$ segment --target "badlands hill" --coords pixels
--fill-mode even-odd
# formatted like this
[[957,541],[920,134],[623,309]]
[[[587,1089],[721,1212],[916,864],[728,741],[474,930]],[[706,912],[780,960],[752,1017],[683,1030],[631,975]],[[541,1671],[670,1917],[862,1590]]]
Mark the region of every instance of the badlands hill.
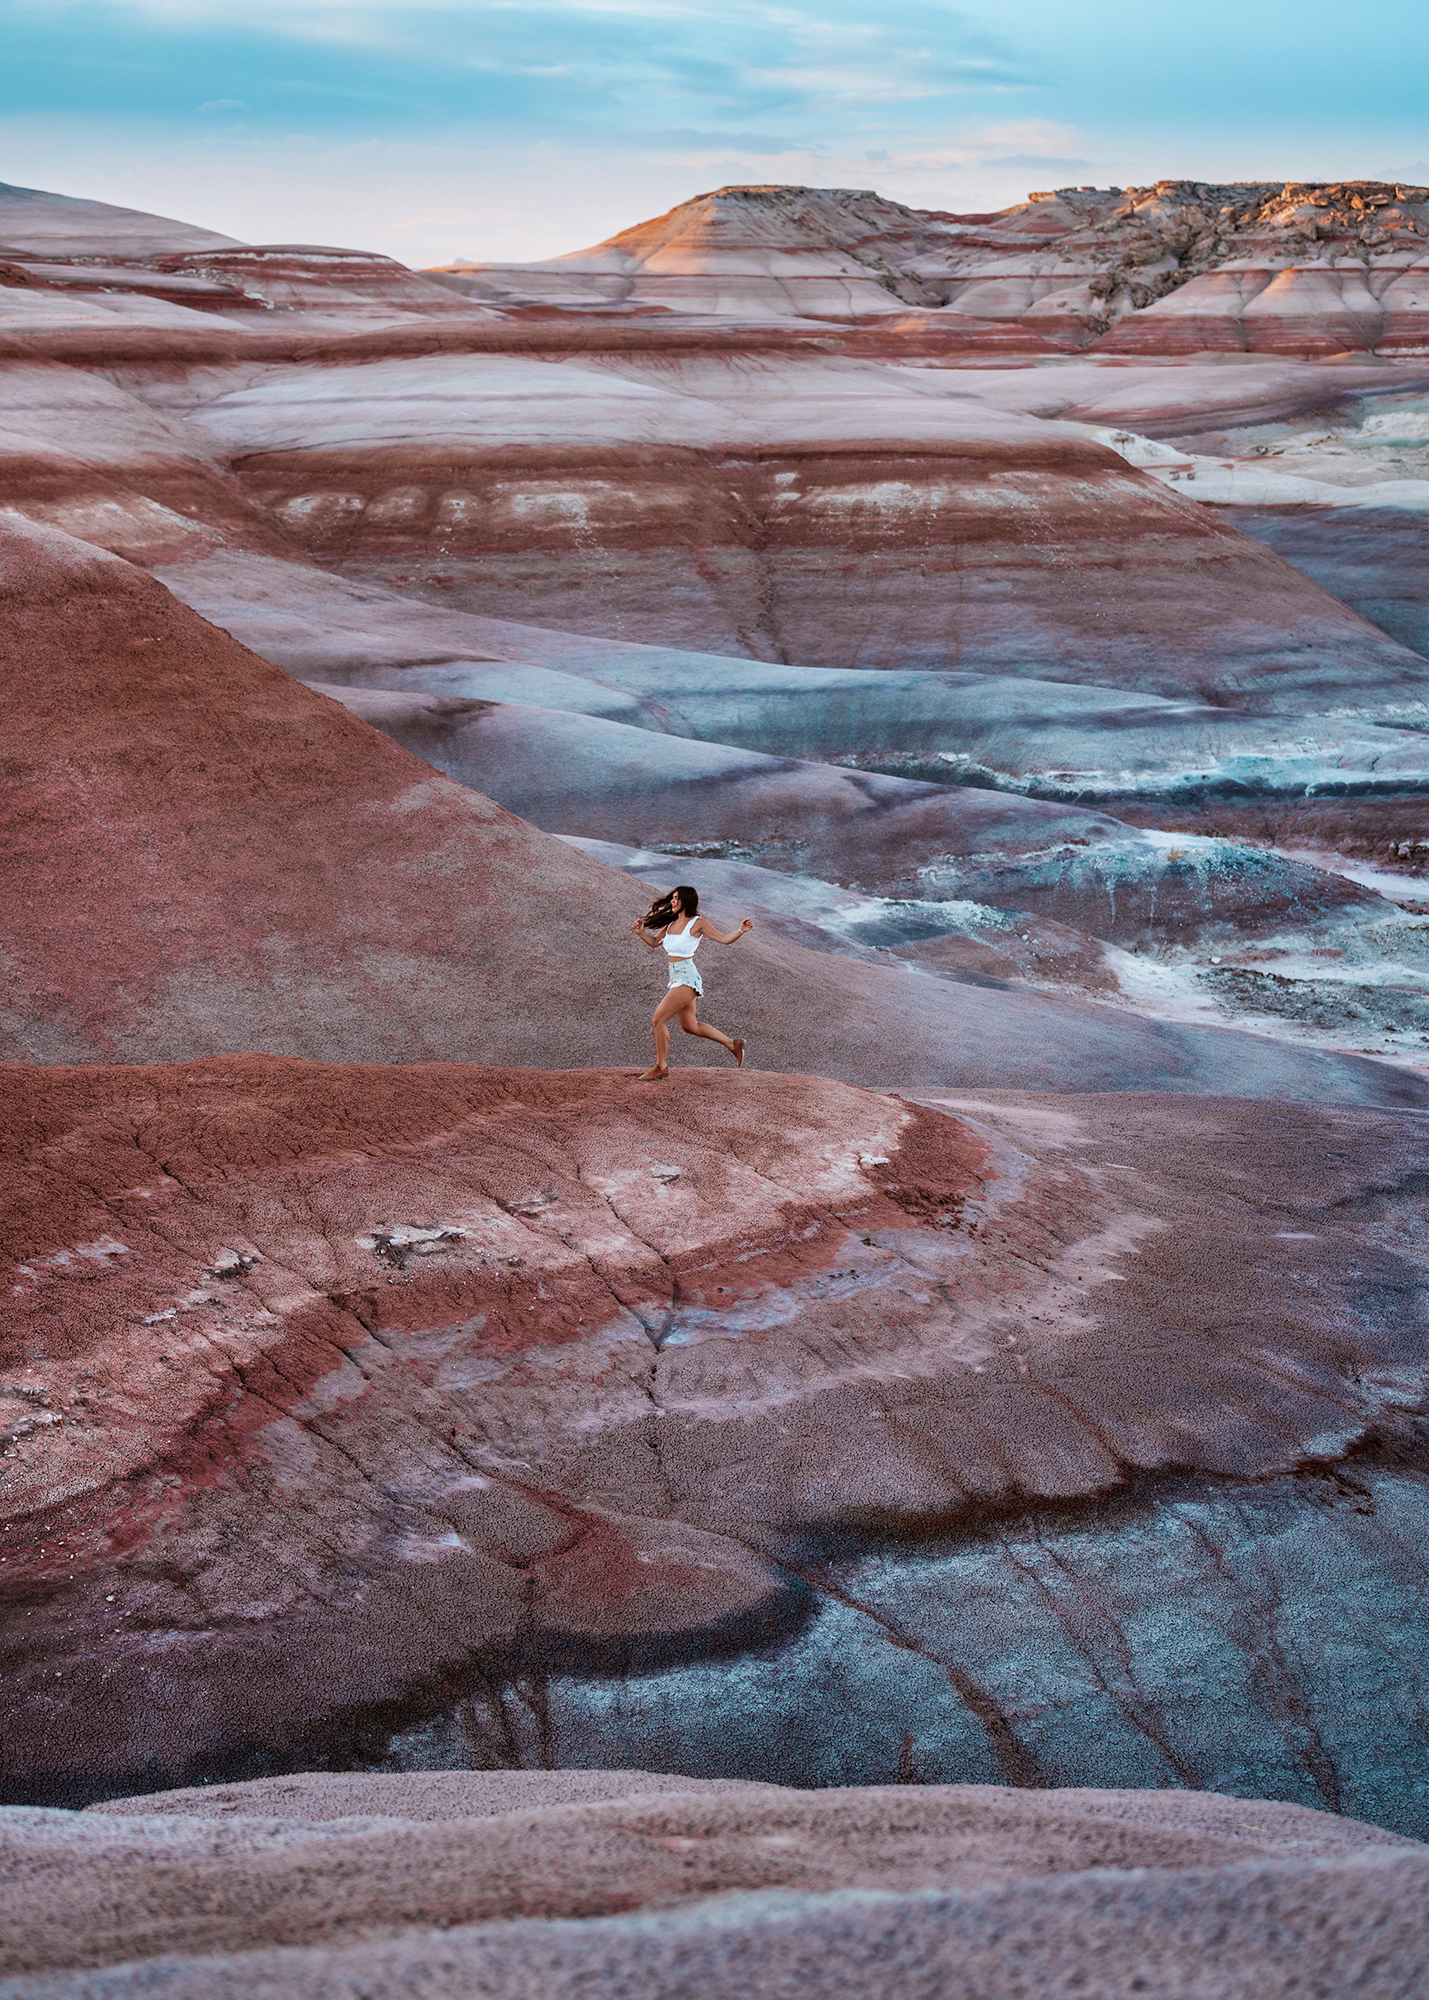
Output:
[[0,183],[0,352],[97,357],[162,354],[166,340],[171,352],[222,352],[237,344],[223,335],[228,314],[261,343],[264,333],[251,324],[251,315],[277,311],[338,312],[361,321],[415,310],[433,318],[452,311],[451,297],[391,259],[354,251],[303,245],[251,246],[205,229],[130,209]]
[[[195,615],[139,570],[87,544],[17,521],[0,528],[7,705],[14,720],[4,748],[4,891],[11,917],[5,1055],[38,1062],[166,1060],[259,1047],[280,1055],[397,1061],[429,1056],[566,1064],[642,1057],[657,984],[629,929],[649,892],[425,763]],[[877,951],[837,948],[817,930],[780,936],[772,926],[732,953],[718,985],[721,1008],[767,1068],[823,1070],[864,1082],[1006,1080],[1028,1072],[1081,1089],[1130,1085],[1405,1101],[1425,1094],[1413,1080],[1362,1061],[1316,1057],[1201,1026],[1152,1026],[1064,997],[890,972]],[[1005,873],[1058,838],[1097,839],[1127,908],[1154,895],[1168,868],[1163,851],[1137,830],[1047,805],[884,780],[883,796],[830,771],[849,796],[819,798],[819,767],[802,788],[759,783],[726,757],[706,777],[734,814],[822,817],[849,843],[956,845]],[[1269,906],[1334,927],[1356,911],[1351,885],[1292,867],[1285,881],[1191,880],[1190,925],[1259,927]],[[1023,888],[1031,906],[1049,902],[1035,865]],[[538,767],[554,741],[549,729],[530,746]],[[1090,920],[1109,892],[1089,881]],[[626,775],[624,801],[649,813]]]
[[[935,216],[846,190],[727,189],[550,266],[418,273],[360,249],[252,244],[94,203],[0,188],[0,671],[4,687],[0,1077],[0,1618],[6,1994],[367,1994],[942,1993],[1008,2000],[1062,1977],[1083,1993],[1406,1995],[1424,1984],[1426,1400],[1425,1131],[1429,1091],[1429,679],[1423,189],[1164,185],[1036,197],[1000,216]],[[628,934],[651,889],[680,879],[752,937],[705,953],[709,1016],[748,1038],[749,1067],[679,1049],[669,1083],[640,1086],[660,966]]]
[[0,253],[18,261],[21,270],[33,259],[46,269],[82,268],[101,274],[112,268],[143,269],[151,259],[194,253],[218,253],[240,247],[235,239],[187,223],[105,203],[0,183]]
[[1426,1291],[1424,1114],[1188,1097],[924,1093],[918,1102],[803,1076],[692,1071],[653,1091],[614,1071],[313,1064],[250,1056],[168,1065],[4,1070],[4,1402],[7,1418],[4,1670],[11,1697],[0,1768],[10,1800],[48,1805],[282,1769],[631,1765],[810,1786],[952,1780],[1038,1786],[1117,1782],[1275,1795],[1424,1835],[1422,1547]]
[[1349,350],[1422,355],[1429,333],[1425,297],[1429,260],[1429,188],[1381,183],[1162,183],[1135,189],[1064,188],[992,214],[962,215],[914,210],[865,190],[767,186],[721,188],[582,251],[532,266],[453,264],[430,274],[473,298],[568,307],[614,305],[680,312],[833,318],[939,313],[949,336],[1007,334],[1001,352],[1031,354],[1096,344],[1103,351],[1172,354],[1217,349],[1319,356]]

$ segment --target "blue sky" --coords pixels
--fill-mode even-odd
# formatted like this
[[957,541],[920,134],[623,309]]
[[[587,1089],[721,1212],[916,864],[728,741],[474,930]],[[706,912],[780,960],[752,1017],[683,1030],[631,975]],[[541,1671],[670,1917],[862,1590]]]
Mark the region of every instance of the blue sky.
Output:
[[779,181],[871,187],[920,206],[978,210],[1065,182],[1129,185],[1173,174],[1208,178],[1429,177],[1425,78],[1429,11],[1370,0],[1349,16],[1326,0],[1072,7],[1049,0],[893,5],[855,0],[512,0],[401,5],[264,0],[0,0],[0,179],[172,213],[248,240],[354,243],[422,264],[458,257],[539,257],[573,249],[724,181]]

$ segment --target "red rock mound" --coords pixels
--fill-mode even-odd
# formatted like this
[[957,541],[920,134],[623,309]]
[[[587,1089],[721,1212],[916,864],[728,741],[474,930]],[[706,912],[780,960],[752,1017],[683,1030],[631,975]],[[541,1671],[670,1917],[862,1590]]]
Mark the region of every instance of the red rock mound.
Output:
[[[7,709],[0,885],[9,915],[9,985],[0,1052],[23,1060],[155,1060],[243,1046],[328,1057],[400,1060],[432,1054],[575,1063],[644,1053],[656,987],[628,932],[644,892],[424,764],[187,610],[149,577],[95,548],[13,517],[0,537]],[[780,980],[761,943],[735,968],[731,1002],[778,1062],[795,1053],[759,978]],[[854,991],[843,1011],[871,1049],[879,1035]]]
[[37,1059],[148,1058],[243,1043],[395,1059],[438,1050],[464,1016],[473,1050],[523,1018],[535,954],[513,948],[518,933],[541,938],[553,1003],[529,1034],[558,1057],[564,1038],[556,1020],[589,991],[592,952],[611,975],[630,890],[481,797],[450,783],[184,609],[150,578],[98,550],[17,521],[3,537],[6,693],[4,896],[12,917],[8,1052]]
[[618,1074],[305,1065],[254,1057],[162,1068],[4,1072],[4,1197],[5,1673],[13,1693],[3,1752],[11,1797],[51,1798],[312,1761],[380,1762],[394,1734],[449,1715],[486,1762],[474,1691],[554,1669],[612,1674],[766,1646],[797,1628],[810,1599],[798,1538],[820,1531],[900,1532],[1109,1491],[1147,1473],[1259,1477],[1394,1435],[1423,1389],[1412,1295],[1422,1279],[1402,1203],[1422,1162],[1422,1119],[1218,1102],[1020,1100],[1002,1128],[810,1078],[692,1073],[651,1091]]
[[0,1814],[6,1863],[4,1971],[31,1974],[22,1994],[184,1994],[189,2000],[454,1994],[712,2000],[740,1991],[883,2000],[930,1992],[956,2000],[1011,2000],[1036,1992],[1253,1995],[1352,1992],[1371,2000],[1409,1992],[1424,1964],[1428,1849],[1340,1819],[1290,1806],[1163,1792],[1014,1793],[1000,1787],[862,1788],[832,1794],[614,1773],[547,1771],[513,1782],[507,1773],[376,1780],[315,1776],[129,1801],[120,1817]]

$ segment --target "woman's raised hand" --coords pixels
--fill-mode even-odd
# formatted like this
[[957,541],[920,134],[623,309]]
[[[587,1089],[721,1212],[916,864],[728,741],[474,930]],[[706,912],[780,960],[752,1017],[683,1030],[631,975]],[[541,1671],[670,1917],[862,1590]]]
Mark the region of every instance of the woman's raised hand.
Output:
[[632,923],[631,927],[632,933],[639,934],[644,930],[644,922],[643,918],[638,918]]
[[746,916],[742,921],[739,929],[741,934],[749,932],[754,928],[752,920]]

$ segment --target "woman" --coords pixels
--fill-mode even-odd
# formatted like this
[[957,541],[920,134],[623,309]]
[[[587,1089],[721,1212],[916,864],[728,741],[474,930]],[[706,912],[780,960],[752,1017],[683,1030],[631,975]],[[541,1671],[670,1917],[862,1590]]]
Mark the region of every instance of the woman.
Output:
[[745,1043],[696,1018],[696,999],[704,991],[693,960],[701,939],[707,936],[722,944],[732,944],[754,927],[747,916],[736,930],[725,936],[698,914],[698,893],[692,886],[680,885],[656,899],[645,916],[632,924],[632,930],[652,949],[664,947],[669,963],[669,989],[652,1016],[656,1054],[655,1065],[638,1079],[644,1083],[667,1079],[670,1024],[676,1018],[687,1035],[714,1040],[730,1051],[742,1067]]

